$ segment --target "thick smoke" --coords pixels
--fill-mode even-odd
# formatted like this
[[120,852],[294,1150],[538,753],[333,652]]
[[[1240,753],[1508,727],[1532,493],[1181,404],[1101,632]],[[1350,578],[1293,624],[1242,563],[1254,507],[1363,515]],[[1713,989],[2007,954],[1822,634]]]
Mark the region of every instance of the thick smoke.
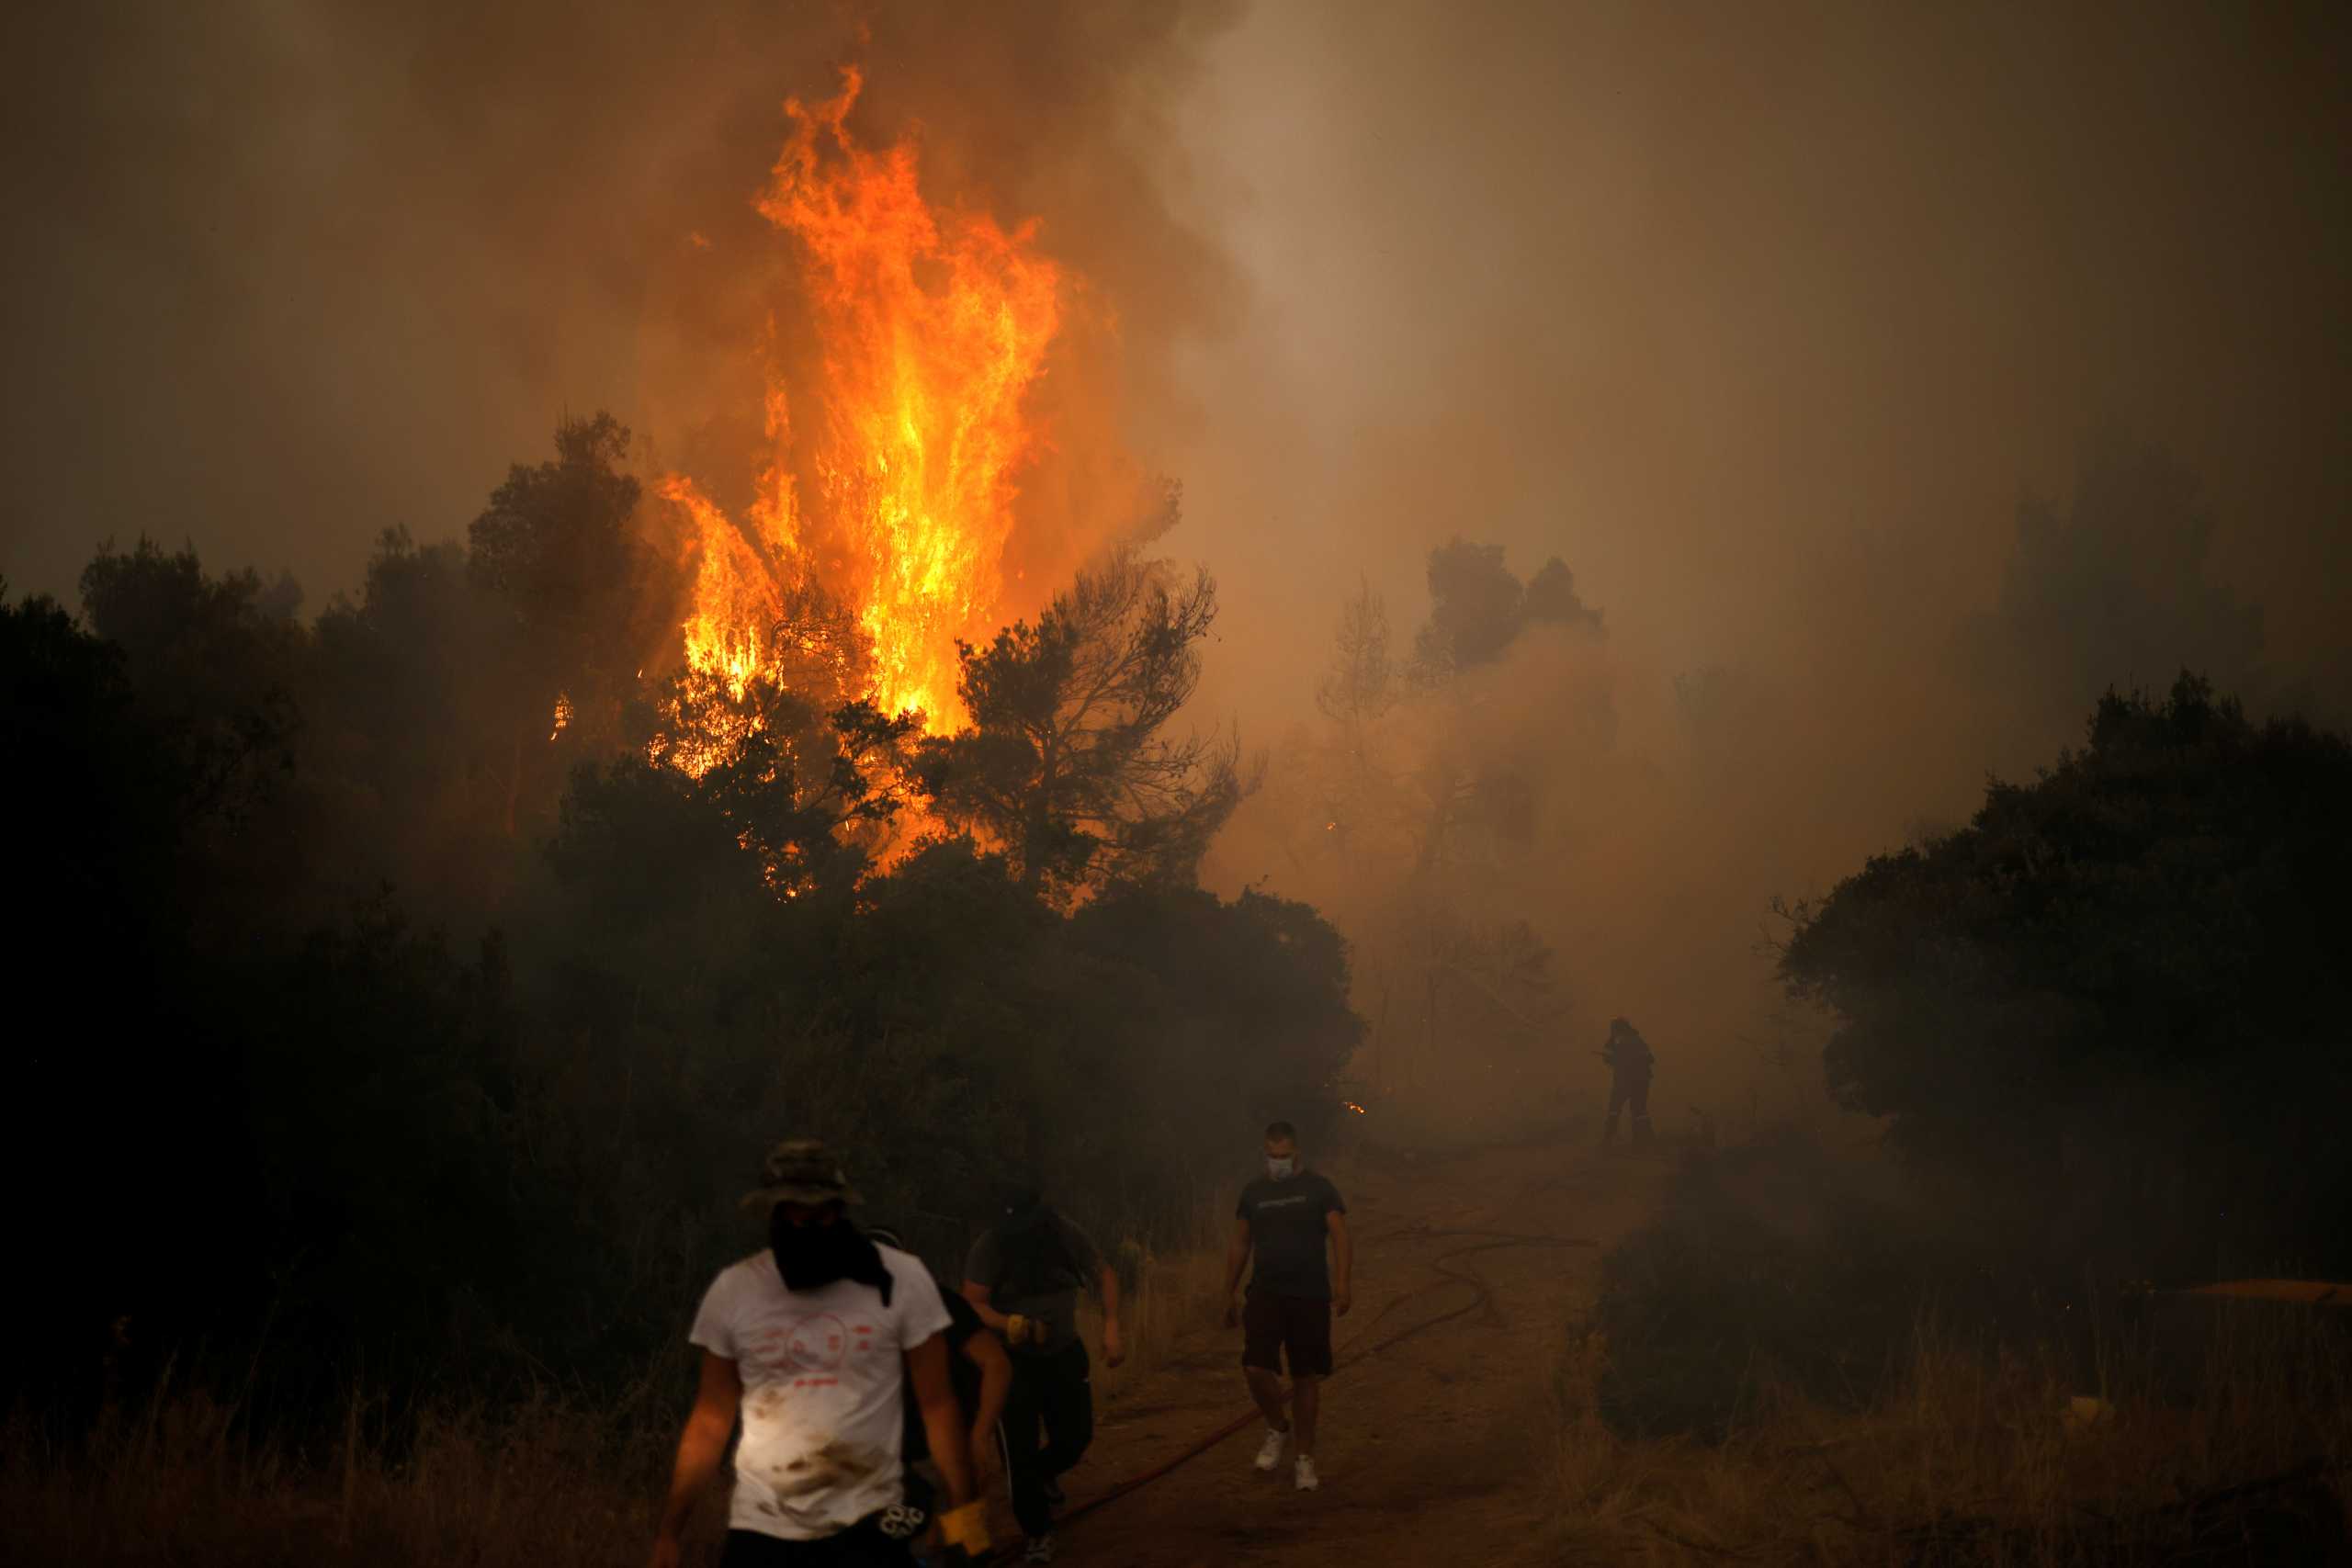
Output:
[[[1732,1111],[1775,1085],[1766,900],[1822,890],[1873,851],[1967,817],[1988,768],[2022,775],[2081,738],[2090,702],[2108,682],[2163,689],[2184,662],[2250,694],[2340,715],[2352,681],[2338,588],[2352,565],[2352,480],[2340,434],[2352,409],[2352,235],[2342,171],[2352,31],[2341,8],[1498,6],[1456,8],[1266,5],[1218,44],[1186,129],[1226,199],[1218,221],[1254,291],[1244,328],[1193,367],[1211,417],[1166,462],[1188,480],[1185,547],[1219,569],[1229,646],[1210,681],[1263,740],[1302,716],[1360,571],[1387,602],[1400,649],[1427,612],[1426,553],[1454,535],[1502,544],[1522,576],[1556,553],[1607,618],[1607,638],[1573,655],[1524,649],[1483,679],[1482,721],[1531,746],[1574,727],[1556,688],[1604,682],[1618,727],[1601,755],[1544,772],[1535,828],[1462,898],[1532,922],[1555,949],[1565,1072],[1599,1108],[1593,1047],[1612,1013],[1632,1013],[1660,1048],[1662,1114],[1695,1100]],[[1225,845],[1224,877],[1348,900],[1284,850],[1273,784]]]
[[[1125,386],[1090,385],[1063,422],[1164,402],[1170,345],[1227,314],[1231,285],[1212,241],[1170,214],[1182,168],[1166,121],[1226,4],[1103,8],[1065,0],[1012,6],[715,3],[662,9],[623,4],[152,6],[132,2],[47,9],[20,39],[5,114],[13,266],[1,327],[15,362],[5,434],[10,474],[6,571],[18,589],[64,592],[99,538],[190,537],[211,561],[289,568],[320,596],[353,585],[377,532],[399,525],[432,539],[458,533],[509,461],[543,452],[557,415],[608,407],[672,457],[744,457],[762,412],[756,361],[777,243],[752,205],[786,134],[785,98],[831,96],[845,64],[867,69],[855,130],[873,144],[920,134],[929,193],[1039,226],[1052,254],[1090,278],[1120,334]],[[1102,448],[1073,428],[1071,449]]]
[[[1427,614],[1426,555],[1453,536],[1502,545],[1521,577],[1561,556],[1602,631],[1525,635],[1443,700],[1415,698],[1391,716],[1404,755],[1503,759],[1532,782],[1476,919],[1550,946],[1564,1063],[1623,1010],[1661,1048],[1661,1100],[1731,1100],[1776,1038],[1757,945],[1767,898],[1822,888],[1871,851],[1966,814],[1988,765],[2018,772],[2077,737],[2084,696],[2107,681],[2166,683],[2175,659],[2336,716],[2352,683],[2338,586],[2352,568],[2351,408],[2352,208],[2343,194],[2352,17],[2342,6],[2018,7],[1230,5],[273,5],[51,6],[20,30],[4,109],[11,225],[6,572],[17,589],[64,591],[99,537],[191,537],[213,564],[291,568],[318,597],[351,584],[379,528],[454,535],[511,459],[542,453],[555,414],[610,406],[673,463],[720,473],[756,444],[758,331],[773,300],[774,236],[751,208],[784,132],[783,98],[828,96],[851,61],[869,69],[857,128],[881,143],[919,124],[931,193],[1039,223],[1044,248],[1090,282],[1088,325],[1046,385],[1059,457],[1029,479],[1037,515],[1070,517],[1115,488],[1090,461],[1184,480],[1185,523],[1166,543],[1216,572],[1226,605],[1202,714],[1287,758],[1321,732],[1312,700],[1343,604],[1363,579],[1386,604],[1399,660]],[[1313,811],[1280,769],[1219,852],[1217,877],[1326,898],[1344,922],[1396,896],[1304,869],[1284,837]],[[2108,481],[2120,471],[2178,476],[2147,506]]]

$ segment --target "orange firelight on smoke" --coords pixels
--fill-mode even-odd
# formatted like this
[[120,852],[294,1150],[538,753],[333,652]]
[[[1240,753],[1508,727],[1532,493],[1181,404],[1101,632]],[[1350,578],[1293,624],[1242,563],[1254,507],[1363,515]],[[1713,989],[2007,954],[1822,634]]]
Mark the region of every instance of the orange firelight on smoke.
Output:
[[780,619],[797,590],[814,585],[849,611],[871,641],[870,694],[884,711],[920,710],[933,732],[956,727],[964,717],[956,692],[958,639],[982,640],[1001,626],[1005,548],[1012,531],[1018,477],[1040,438],[1023,408],[1061,321],[1063,277],[1035,248],[1033,223],[1006,231],[987,214],[930,207],[920,191],[918,151],[910,140],[879,152],[860,146],[845,126],[863,80],[850,69],[839,96],[814,106],[787,102],[792,129],[756,209],[793,244],[816,349],[801,361],[822,368],[796,385],[772,355],[764,411],[768,449],[756,499],[742,516],[730,516],[679,474],[665,478],[658,491],[687,514],[695,555],[693,611],[684,627],[686,661],[697,672],[720,677],[735,695],[774,665]]

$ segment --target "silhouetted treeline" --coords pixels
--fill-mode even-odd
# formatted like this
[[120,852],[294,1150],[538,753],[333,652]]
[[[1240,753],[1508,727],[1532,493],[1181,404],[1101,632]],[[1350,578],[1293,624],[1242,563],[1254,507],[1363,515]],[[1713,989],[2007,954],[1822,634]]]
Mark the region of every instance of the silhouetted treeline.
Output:
[[1872,860],[1819,902],[1796,905],[1780,970],[1793,997],[1827,1010],[1826,1088],[1844,1107],[1883,1118],[1896,1161],[1793,1128],[1685,1162],[1653,1221],[1607,1257],[1594,1323],[1607,1336],[1600,1408],[1622,1433],[1727,1435],[1784,1391],[1849,1409],[1884,1396],[1920,1356],[1957,1347],[2045,1359],[2075,1387],[2102,1386],[2119,1346],[2145,1350],[2159,1300],[2142,1290],[2255,1277],[2342,1279],[2352,1265],[2352,1163],[2344,1153],[2352,1091],[2352,744],[2299,720],[2256,721],[2186,673],[2163,698],[2109,694],[2093,713],[2086,742],[2025,784],[1995,781],[1968,826]]
[[2108,1278],[2192,1281],[2272,1271],[2339,1277],[2352,1263],[2352,1160],[2345,1156],[2352,1086],[2352,745],[2299,719],[2252,720],[2203,680],[2184,674],[2165,698],[2109,694],[2096,708],[2086,743],[2027,784],[1996,782],[1968,827],[1871,863],[1815,907],[1802,908],[1781,969],[1794,994],[1826,1005],[1838,1021],[1824,1055],[1831,1091],[1848,1107],[1891,1118],[1893,1136],[1949,1185],[1946,1200],[1991,1222],[2018,1253],[2061,1271],[2090,1266]]
[[[1227,903],[1193,886],[1189,868],[1237,790],[1229,754],[1152,740],[1177,704],[1061,711],[1065,726],[1121,725],[1125,754],[1148,756],[1178,817],[1104,802],[1116,779],[1091,780],[1081,814],[1006,747],[974,739],[919,760],[910,727],[811,681],[731,695],[674,676],[679,579],[632,522],[641,498],[619,467],[627,434],[603,418],[565,426],[555,461],[514,470],[462,547],[386,537],[357,595],[300,623],[294,592],[143,544],[90,565],[81,620],[43,599],[0,604],[0,713],[14,789],[7,1164],[20,1208],[21,1305],[41,1355],[10,1358],[10,1394],[85,1401],[191,1363],[300,1412],[350,1387],[617,1385],[678,1340],[700,1282],[754,1242],[734,1206],[767,1142],[798,1129],[841,1141],[871,1207],[933,1254],[952,1254],[1008,1179],[1036,1176],[1109,1240],[1173,1235],[1267,1115],[1312,1119],[1358,1034],[1339,936],[1306,906],[1251,894]],[[942,828],[950,792],[988,788],[1055,854],[1049,876]],[[1123,563],[1131,613],[1088,634],[1154,637],[1161,680],[1190,687],[1152,568]],[[738,720],[681,770],[680,711]],[[894,822],[900,858],[874,859]],[[996,678],[1025,678],[1000,648]]]

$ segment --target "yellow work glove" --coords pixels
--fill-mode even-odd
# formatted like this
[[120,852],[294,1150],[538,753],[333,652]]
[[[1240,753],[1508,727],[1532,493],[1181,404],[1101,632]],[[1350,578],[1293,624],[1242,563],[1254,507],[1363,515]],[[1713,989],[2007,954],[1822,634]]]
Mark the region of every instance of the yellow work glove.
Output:
[[938,1520],[944,1545],[952,1548],[959,1547],[976,1562],[985,1558],[989,1549],[985,1504],[976,1500],[940,1515]]

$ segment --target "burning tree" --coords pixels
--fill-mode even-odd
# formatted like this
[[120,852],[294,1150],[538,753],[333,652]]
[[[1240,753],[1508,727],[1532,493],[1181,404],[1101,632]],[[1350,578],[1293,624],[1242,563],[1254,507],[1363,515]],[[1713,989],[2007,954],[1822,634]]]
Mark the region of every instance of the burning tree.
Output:
[[657,491],[682,511],[694,586],[684,651],[690,669],[723,680],[737,697],[785,653],[772,635],[796,594],[819,586],[856,623],[865,695],[884,713],[917,712],[934,731],[957,723],[956,647],[1002,626],[1019,477],[1043,435],[1023,404],[1062,323],[1064,286],[1059,267],[1035,249],[1033,224],[1004,229],[985,212],[933,209],[920,192],[918,152],[910,140],[879,152],[858,144],[846,127],[863,82],[852,69],[838,97],[814,106],[787,103],[793,129],[756,208],[792,245],[797,285],[783,306],[808,332],[805,345],[771,321],[766,346],[765,453],[751,502],[732,515],[684,474],[665,477]]
[[1080,575],[1034,624],[1017,623],[983,648],[965,646],[959,694],[974,718],[971,729],[924,743],[919,764],[925,788],[943,820],[1005,849],[1024,888],[1058,898],[1111,883],[1148,884],[1190,878],[1209,841],[1247,792],[1236,742],[1196,736],[1176,740],[1161,733],[1198,684],[1200,643],[1216,615],[1215,586],[1204,571],[1182,588],[1171,583],[1168,566],[1125,553]]

